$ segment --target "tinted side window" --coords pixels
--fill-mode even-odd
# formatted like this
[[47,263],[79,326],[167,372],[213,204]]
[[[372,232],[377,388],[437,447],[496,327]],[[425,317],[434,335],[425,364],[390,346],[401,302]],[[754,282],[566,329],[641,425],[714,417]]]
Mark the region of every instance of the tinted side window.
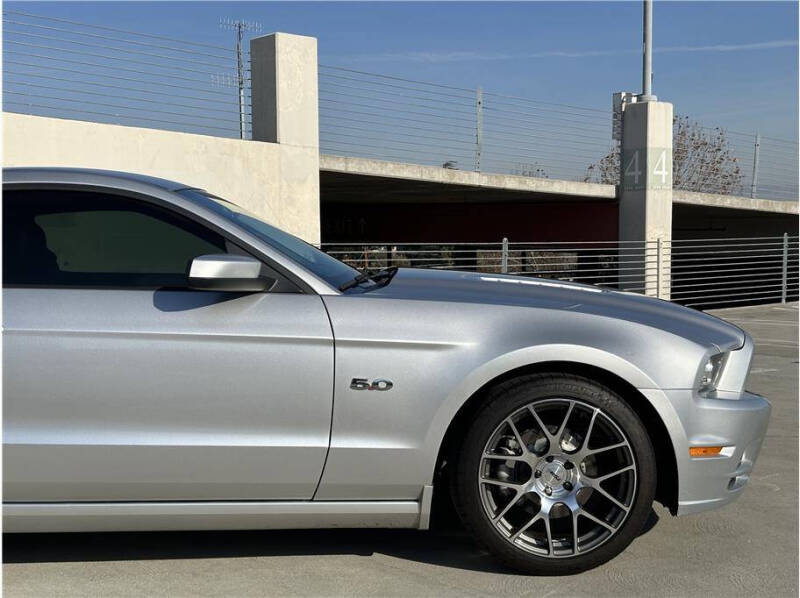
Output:
[[222,236],[170,211],[133,199],[102,193],[49,190],[45,191],[8,191],[3,196],[3,256],[4,284],[13,285],[152,288],[185,286],[187,269],[192,259],[200,255],[226,253],[226,244]]

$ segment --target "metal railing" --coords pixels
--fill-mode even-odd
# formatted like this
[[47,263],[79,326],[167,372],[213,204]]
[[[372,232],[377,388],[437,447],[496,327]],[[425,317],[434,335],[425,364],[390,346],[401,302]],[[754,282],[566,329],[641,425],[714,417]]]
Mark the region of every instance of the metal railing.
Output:
[[671,263],[670,268],[672,300],[689,306],[702,308],[723,305],[742,305],[793,300],[798,300],[798,237],[786,234],[781,237],[759,237],[739,239],[713,239],[673,240],[671,244]]
[[750,197],[798,200],[799,195],[798,178],[800,144],[796,142],[764,136],[756,135],[753,145],[753,162],[751,180]]
[[[3,104],[6,111],[231,137],[250,137],[250,107],[245,108],[244,121],[245,131],[241,132],[240,102],[236,51],[232,48],[86,23],[6,8],[3,12]],[[250,92],[244,94],[249,105]],[[249,88],[249,75],[244,84]]]
[[319,64],[320,144],[322,152],[335,154],[425,164],[448,168],[571,180],[583,180],[588,165],[608,153],[611,147],[611,111],[538,101],[475,89],[462,88]]
[[798,143],[759,135],[727,130],[719,127],[707,127],[684,119],[683,123],[676,123],[673,142],[673,180],[675,189],[767,199],[798,199]]
[[[334,154],[432,165],[456,169],[611,184],[619,183],[619,146],[612,139],[612,112],[487,92],[481,88],[469,89],[319,64],[320,121],[320,143],[322,151]],[[673,185],[680,190],[771,199],[798,199],[798,142],[710,127],[684,117],[675,119],[673,147]]]
[[637,242],[509,242],[507,238],[495,243],[387,243],[379,244],[325,243],[321,248],[331,255],[359,269],[376,269],[391,266],[456,270],[519,275],[590,284],[656,296],[701,309],[732,305],[798,300],[798,237],[787,235],[780,237],[707,239]]
[[[618,144],[612,140],[612,111],[543,101],[482,90],[447,85],[319,64],[320,149],[326,153],[521,176],[616,184],[619,180]],[[6,111],[249,139],[252,135],[249,53],[244,52],[241,69],[235,43],[228,47],[5,8],[3,12],[3,104]],[[674,185],[677,189],[763,198],[798,200],[798,142],[710,127],[683,118],[676,121],[673,156]]]

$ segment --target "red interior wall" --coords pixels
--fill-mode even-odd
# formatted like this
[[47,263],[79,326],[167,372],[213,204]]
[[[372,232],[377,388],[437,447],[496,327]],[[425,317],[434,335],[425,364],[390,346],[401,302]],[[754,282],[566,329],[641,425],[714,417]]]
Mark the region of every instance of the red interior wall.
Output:
[[405,242],[497,242],[506,237],[513,241],[609,241],[618,239],[618,205],[614,202],[565,202],[561,203],[406,203],[384,204],[348,203],[322,203],[322,242],[394,243]]

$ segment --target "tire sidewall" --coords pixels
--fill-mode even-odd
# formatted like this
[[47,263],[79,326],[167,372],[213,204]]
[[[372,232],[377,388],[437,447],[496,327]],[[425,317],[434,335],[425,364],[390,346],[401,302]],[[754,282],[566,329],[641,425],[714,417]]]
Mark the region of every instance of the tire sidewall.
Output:
[[[656,462],[651,442],[642,422],[629,406],[614,392],[591,380],[575,376],[561,375],[534,375],[501,384],[490,392],[485,407],[480,410],[468,431],[463,444],[455,474],[454,501],[464,523],[495,556],[511,567],[535,574],[570,574],[596,567],[619,554],[638,536],[649,517],[656,487]],[[620,428],[629,442],[637,471],[634,503],[627,517],[615,534],[600,546],[576,557],[551,558],[535,555],[512,545],[487,518],[480,497],[478,476],[483,450],[489,438],[504,419],[529,404],[555,398],[576,399],[598,408]]]

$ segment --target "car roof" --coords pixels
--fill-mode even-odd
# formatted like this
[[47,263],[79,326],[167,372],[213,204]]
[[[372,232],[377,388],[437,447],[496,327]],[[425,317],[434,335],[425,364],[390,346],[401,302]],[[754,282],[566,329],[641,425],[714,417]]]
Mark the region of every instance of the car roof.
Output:
[[173,181],[152,176],[121,171],[83,168],[61,167],[15,167],[11,168],[3,168],[3,182],[17,183],[34,182],[41,183],[45,182],[96,183],[112,186],[122,186],[126,183],[134,183],[143,184],[172,192],[184,189],[191,189],[196,187]]

